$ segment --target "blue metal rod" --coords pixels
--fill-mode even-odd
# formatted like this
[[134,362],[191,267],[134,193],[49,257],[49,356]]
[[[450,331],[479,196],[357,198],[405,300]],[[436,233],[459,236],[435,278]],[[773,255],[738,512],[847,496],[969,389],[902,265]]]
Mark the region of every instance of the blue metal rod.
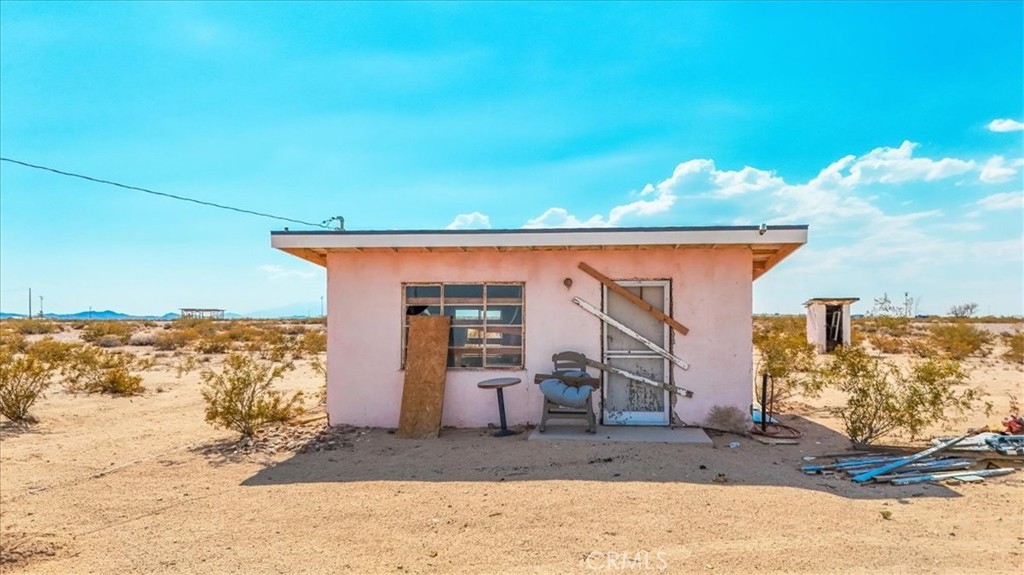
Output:
[[876,476],[884,474],[949,448],[967,438],[970,435],[963,435],[948,442],[938,445],[904,458],[898,460],[878,468],[867,471],[853,477],[854,482],[861,483],[869,481]]

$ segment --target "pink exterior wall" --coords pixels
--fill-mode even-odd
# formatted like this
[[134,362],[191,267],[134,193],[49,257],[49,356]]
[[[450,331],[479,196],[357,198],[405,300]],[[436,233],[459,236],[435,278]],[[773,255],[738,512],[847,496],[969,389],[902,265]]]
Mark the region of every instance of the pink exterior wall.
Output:
[[[675,408],[678,419],[688,424],[700,424],[713,405],[733,405],[747,412],[752,398],[751,320],[752,310],[751,251],[745,248],[632,251],[547,251],[440,253],[366,253],[336,252],[328,254],[328,382],[327,407],[331,423],[365,426],[397,427],[404,375],[401,370],[402,282],[525,282],[525,370],[448,370],[443,411],[443,426],[479,427],[498,420],[495,392],[477,389],[476,382],[490,377],[521,376],[523,383],[504,390],[509,425],[539,421],[543,396],[532,382],[533,375],[550,371],[552,353],[565,350],[580,351],[593,358],[601,358],[600,321],[571,302],[574,295],[601,306],[601,285],[576,267],[582,260],[613,279],[672,279],[672,315],[691,330],[687,336],[676,334],[672,351],[692,365],[688,371],[675,368],[675,383],[694,392],[693,398],[679,398]],[[562,284],[567,276],[574,281],[570,289]]]

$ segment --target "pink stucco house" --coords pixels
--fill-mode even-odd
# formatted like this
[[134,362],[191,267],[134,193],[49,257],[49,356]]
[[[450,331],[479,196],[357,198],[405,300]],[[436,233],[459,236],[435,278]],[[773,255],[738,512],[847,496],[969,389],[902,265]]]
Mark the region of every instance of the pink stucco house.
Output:
[[[326,268],[328,307],[327,409],[332,424],[393,427],[398,424],[404,376],[403,363],[406,317],[420,313],[450,315],[452,324],[442,424],[463,427],[483,426],[496,420],[494,393],[476,388],[483,378],[519,376],[523,383],[504,390],[509,424],[538,422],[544,398],[532,382],[534,374],[550,372],[552,353],[566,350],[693,391],[692,398],[674,394],[608,374],[595,406],[604,424],[643,425],[700,424],[714,405],[732,405],[746,411],[752,400],[752,282],[806,242],[807,226],[709,227],[447,231],[272,231],[272,246]],[[679,333],[580,270],[582,261],[689,328],[687,336]],[[688,370],[658,355],[574,302],[574,298],[586,302],[687,362]]]

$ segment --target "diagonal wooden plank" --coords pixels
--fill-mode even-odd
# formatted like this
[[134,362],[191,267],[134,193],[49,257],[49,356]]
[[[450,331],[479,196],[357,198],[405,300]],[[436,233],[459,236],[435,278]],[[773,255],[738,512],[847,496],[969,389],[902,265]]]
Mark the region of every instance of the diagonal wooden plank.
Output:
[[591,304],[575,296],[572,300],[575,304],[609,324],[614,326],[645,346],[658,355],[672,362],[683,369],[689,369],[689,364],[680,358],[672,354],[658,345],[617,320],[606,314]]
[[656,308],[616,282],[601,273],[584,262],[580,262],[577,267],[601,283],[609,289],[623,297],[641,309],[665,323],[683,335],[685,335],[689,332],[688,328],[673,318],[662,311]]

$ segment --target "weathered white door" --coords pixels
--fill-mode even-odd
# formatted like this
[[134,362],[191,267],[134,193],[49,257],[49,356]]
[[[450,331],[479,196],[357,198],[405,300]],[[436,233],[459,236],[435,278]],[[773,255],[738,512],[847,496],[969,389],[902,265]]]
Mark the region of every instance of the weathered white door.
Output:
[[[667,391],[627,379],[620,375],[604,372],[603,399],[603,422],[608,425],[668,425],[670,404]],[[602,322],[603,361],[610,365],[658,381],[669,382],[670,363],[618,328]],[[664,349],[669,350],[670,327],[615,292],[604,288],[603,308],[605,313]],[[657,309],[667,313],[670,308],[670,283],[665,280],[619,281],[618,283]]]

